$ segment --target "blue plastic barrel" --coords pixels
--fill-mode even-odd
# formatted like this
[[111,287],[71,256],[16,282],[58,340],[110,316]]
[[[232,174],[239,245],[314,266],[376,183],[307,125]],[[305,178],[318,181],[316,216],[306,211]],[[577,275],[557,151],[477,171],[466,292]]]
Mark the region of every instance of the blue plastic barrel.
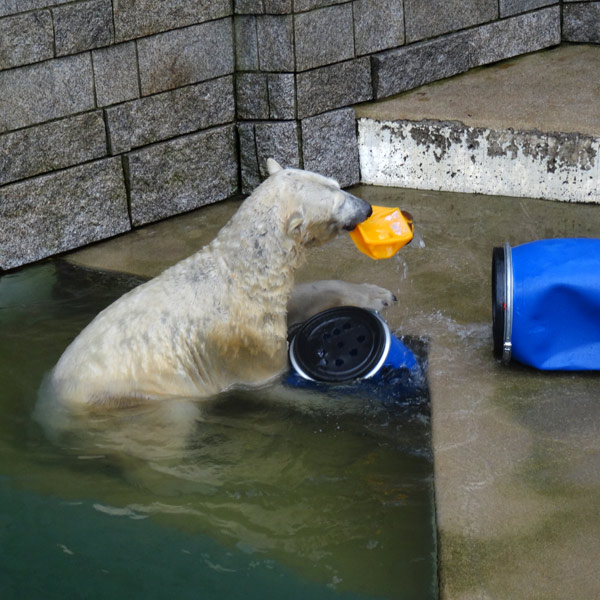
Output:
[[511,248],[509,244],[493,249],[492,272],[492,296],[494,355],[506,364],[512,360],[543,370],[600,370],[600,239],[577,238],[573,239],[553,239],[536,241]]
[[317,314],[305,322],[294,334],[290,343],[289,355],[293,372],[305,381],[340,383],[364,379],[376,379],[378,375],[388,369],[418,369],[418,363],[414,354],[403,342],[391,333],[387,324],[377,312],[353,306],[345,306],[330,309]]

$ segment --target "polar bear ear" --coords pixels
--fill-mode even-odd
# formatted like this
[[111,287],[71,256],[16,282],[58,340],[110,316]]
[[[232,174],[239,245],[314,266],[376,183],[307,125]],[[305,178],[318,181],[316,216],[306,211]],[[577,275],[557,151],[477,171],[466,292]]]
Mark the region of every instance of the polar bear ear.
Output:
[[273,175],[283,169],[282,168],[274,159],[268,157],[267,162],[267,170],[269,174],[269,175]]
[[300,232],[302,228],[304,221],[304,215],[301,210],[297,210],[287,217],[287,234],[294,236]]

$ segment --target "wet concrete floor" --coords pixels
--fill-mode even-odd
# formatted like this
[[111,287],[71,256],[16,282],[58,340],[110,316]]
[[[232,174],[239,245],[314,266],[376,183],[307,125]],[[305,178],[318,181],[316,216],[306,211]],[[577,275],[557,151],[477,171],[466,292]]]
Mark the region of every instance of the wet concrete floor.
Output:
[[[542,161],[538,172],[519,149],[519,138],[567,149],[569,138],[595,145],[600,134],[600,47],[591,45],[563,45],[556,48],[511,59],[413,90],[393,98],[356,107],[357,119],[413,123],[452,122],[455,131],[483,131],[504,136],[506,145],[516,142],[506,161],[471,164],[468,154],[459,171],[469,173],[475,168],[474,181],[500,178],[502,185],[488,184],[487,194],[509,189],[524,199],[374,188],[362,191],[369,200],[411,204],[427,245],[422,251],[405,250],[406,277],[401,286],[400,327],[413,327],[431,337],[430,366],[442,598],[600,598],[600,577],[595,566],[600,552],[600,520],[597,507],[600,499],[599,386],[598,374],[541,373],[516,365],[505,367],[495,363],[491,353],[490,267],[492,247],[507,241],[512,245],[550,237],[600,237],[600,207],[526,199],[531,196],[598,201],[598,152],[592,149],[590,162],[560,174],[551,188],[553,164]],[[422,178],[405,187],[480,191],[467,176],[464,186],[449,187],[451,168],[434,156],[426,166],[423,158]]]
[[[379,284],[392,289],[400,301],[385,315],[393,331],[425,337],[429,342],[429,377],[431,393],[441,598],[446,599],[497,598],[597,598],[600,585],[596,559],[600,554],[600,381],[597,374],[542,373],[517,365],[502,366],[493,358],[491,323],[491,249],[508,241],[512,246],[536,239],[555,237],[595,237],[600,230],[600,206],[393,188],[359,186],[350,191],[377,205],[397,206],[413,213],[421,241],[405,248],[390,260],[373,261],[358,252],[346,234],[323,247],[311,250],[297,280],[335,278]],[[71,254],[69,260],[84,265],[151,276],[208,242],[237,207],[238,201],[228,201],[130,233]]]

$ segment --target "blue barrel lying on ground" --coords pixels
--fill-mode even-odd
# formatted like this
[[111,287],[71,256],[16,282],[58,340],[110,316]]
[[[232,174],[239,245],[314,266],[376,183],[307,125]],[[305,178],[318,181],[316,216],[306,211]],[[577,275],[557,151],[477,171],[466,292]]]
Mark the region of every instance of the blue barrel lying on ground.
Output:
[[511,248],[509,244],[493,249],[492,268],[492,298],[494,355],[504,363],[514,360],[542,370],[600,370],[600,239],[577,238],[573,239],[552,239],[536,241]]
[[291,370],[286,379],[287,384],[294,387],[344,394],[357,392],[380,397],[384,402],[388,400],[396,402],[419,396],[426,385],[424,359],[416,353],[390,331],[389,326],[377,312],[353,306],[344,306],[326,310],[312,317],[291,332],[289,354]]

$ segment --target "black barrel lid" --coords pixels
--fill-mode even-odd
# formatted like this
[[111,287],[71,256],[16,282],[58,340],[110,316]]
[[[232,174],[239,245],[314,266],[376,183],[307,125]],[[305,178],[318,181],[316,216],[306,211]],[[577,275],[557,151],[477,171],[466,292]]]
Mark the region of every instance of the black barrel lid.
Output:
[[381,319],[371,311],[356,306],[345,306],[330,309],[317,314],[304,323],[293,338],[290,348],[290,360],[300,374],[314,380],[326,382],[341,382],[363,377],[370,373],[380,360],[386,347],[388,334],[385,326]]

